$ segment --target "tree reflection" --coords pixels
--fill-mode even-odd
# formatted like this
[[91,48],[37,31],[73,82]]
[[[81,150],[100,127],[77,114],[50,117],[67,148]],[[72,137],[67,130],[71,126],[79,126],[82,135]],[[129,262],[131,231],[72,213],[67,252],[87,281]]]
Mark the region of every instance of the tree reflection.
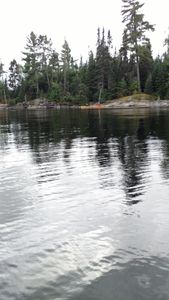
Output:
[[7,111],[2,111],[4,110],[0,111],[0,149],[4,150],[7,145],[8,145],[9,141],[10,130],[10,126],[9,122],[8,115]]
[[136,140],[135,136],[126,136],[123,140],[120,146],[119,153],[119,157],[121,157],[121,162],[123,166],[123,187],[126,194],[127,204],[132,205],[130,204],[135,204],[141,201],[141,197],[143,194],[145,190],[145,182],[144,178],[145,178],[147,163],[148,165],[147,158],[147,146],[144,140],[140,142],[141,141]]
[[141,140],[144,139],[145,139],[145,134],[144,119],[142,118],[139,119],[139,124],[137,130],[137,138]]
[[[114,176],[122,176],[122,181],[119,187],[125,191],[126,197],[126,203],[130,205],[135,204],[141,201],[141,197],[144,193],[146,184],[144,179],[148,162],[147,153],[147,142],[146,144],[147,130],[143,118],[131,118],[114,115],[105,115],[103,114],[100,121],[100,115],[95,126],[95,134],[97,131],[96,146],[96,158],[100,166],[100,181],[102,186],[106,188],[109,187],[113,187],[117,181]],[[117,168],[117,161],[119,158],[122,168]]]
[[[157,138],[162,141],[162,147],[163,159],[161,162],[161,169],[165,178],[169,178],[169,123],[168,112],[152,113],[148,112],[143,116],[120,112],[119,113],[108,111],[85,111],[64,109],[59,111],[22,112],[18,111],[14,112],[1,112],[1,129],[0,133],[1,137],[0,145],[6,147],[9,142],[9,134],[12,134],[17,150],[22,152],[23,144],[29,147],[30,152],[35,163],[40,164],[48,162],[55,162],[63,159],[64,164],[69,166],[73,157],[72,147],[75,147],[78,139],[88,138],[93,141],[92,149],[95,149],[90,159],[98,163],[100,183],[103,188],[110,187],[114,185],[117,167],[121,177],[121,184],[126,196],[126,203],[130,205],[137,203],[141,200],[144,193],[146,184],[145,179],[149,161],[148,154],[149,156],[148,144],[149,138]],[[90,150],[90,144],[86,145]]]
[[159,112],[155,115],[152,115],[150,121],[149,119],[150,125],[150,129],[151,137],[159,140],[162,153],[162,158],[161,162],[159,161],[160,164],[163,177],[167,180],[169,179],[169,118],[168,116],[169,112],[168,110],[164,110],[166,111]]

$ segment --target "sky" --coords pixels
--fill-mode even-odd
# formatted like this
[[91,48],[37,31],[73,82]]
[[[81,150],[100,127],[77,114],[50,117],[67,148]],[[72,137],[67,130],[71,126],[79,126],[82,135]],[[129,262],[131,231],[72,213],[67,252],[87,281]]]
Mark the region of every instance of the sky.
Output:
[[[121,12],[122,0],[0,0],[0,9],[1,13],[0,20],[0,58],[7,69],[10,61],[14,58],[21,63],[21,54],[26,44],[26,38],[32,30],[37,34],[47,35],[53,41],[53,46],[59,53],[65,39],[67,40],[71,49],[74,59],[79,59],[82,54],[85,61],[87,59],[89,50],[95,50],[97,32],[97,28],[104,26],[106,31],[110,29],[113,40],[113,48],[118,50],[121,44],[123,28]],[[142,0],[145,4],[142,9],[146,20],[152,24],[156,24],[155,31],[149,35],[152,45],[153,55],[154,57],[164,52],[163,44],[164,40],[169,34],[169,17],[168,19],[169,4],[169,0]]]

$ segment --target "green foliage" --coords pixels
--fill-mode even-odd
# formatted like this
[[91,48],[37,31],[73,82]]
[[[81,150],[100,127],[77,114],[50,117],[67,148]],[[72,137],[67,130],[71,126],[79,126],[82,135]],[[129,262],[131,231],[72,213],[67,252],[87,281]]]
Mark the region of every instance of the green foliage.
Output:
[[97,91],[97,86],[96,69],[96,63],[93,52],[91,50],[89,53],[89,59],[87,68],[86,81],[88,88],[88,93],[87,97],[90,102],[96,100],[95,95]]
[[138,83],[135,79],[135,81],[133,80],[130,84],[129,88],[130,92],[130,94],[134,94],[137,93],[138,89]]
[[[108,44],[106,43],[105,38],[105,34],[104,27],[102,31],[102,36],[101,41],[99,38],[98,40],[96,52],[96,69],[97,83],[98,87],[102,87],[104,89],[106,88],[107,90],[109,83],[109,79],[111,60],[111,56],[109,50],[109,48],[111,44],[111,35],[109,30],[108,33]],[[97,31],[100,32],[100,29]]]
[[152,71],[153,67],[153,60],[152,56],[151,45],[149,41],[148,42],[141,46],[139,46],[139,53],[140,63],[139,61],[140,69],[140,74],[141,90],[144,91],[147,80],[149,77]]
[[71,63],[72,59],[71,55],[71,51],[69,47],[68,43],[65,39],[63,46],[62,45],[61,58],[61,68],[63,72],[63,85],[64,95],[66,95],[69,90],[69,79],[68,79],[70,68]]
[[26,80],[27,84],[26,85],[32,87],[26,89],[26,93],[28,93],[29,97],[33,99],[33,97],[38,98],[42,94],[47,93],[50,87],[52,80],[51,68],[51,64],[56,56],[56,54],[52,48],[52,43],[51,39],[48,39],[46,35],[36,35],[33,31],[27,38],[27,43],[25,49],[23,60],[25,62],[23,70]]
[[18,64],[14,58],[10,63],[8,79],[8,83],[10,90],[10,94],[11,98],[16,98],[19,92],[20,86],[21,88],[22,78],[22,69],[21,65]]
[[9,99],[8,101],[8,105],[11,106],[15,106],[17,102],[16,99]]
[[117,98],[119,98],[123,96],[127,96],[129,93],[129,88],[126,81],[123,79],[120,81],[119,81],[117,89]]
[[[112,39],[110,31],[105,32],[104,27],[101,31],[98,27],[96,48],[94,52],[90,51],[86,62],[84,64],[82,56],[79,60],[74,60],[71,54],[71,50],[67,41],[65,40],[60,54],[53,48],[52,41],[45,35],[37,35],[32,31],[28,37],[23,55],[23,65],[18,64],[14,58],[10,64],[8,74],[8,80],[6,79],[7,75],[4,70],[4,65],[0,61],[0,100],[4,103],[16,103],[19,101],[31,100],[37,98],[44,98],[59,103],[72,105],[75,104],[79,105],[92,102],[104,101],[134,94],[139,91],[139,83],[142,91],[152,94],[161,99],[169,98],[169,38],[165,39],[166,51],[161,57],[154,58],[153,60],[150,41],[145,36],[147,30],[153,30],[153,26],[144,20],[144,15],[138,11],[144,6],[135,0],[122,0],[124,4],[123,14],[125,25],[122,40],[122,44],[118,52],[116,48],[112,54]],[[138,66],[139,68],[139,76],[140,84],[138,80]]]
[[57,101],[61,100],[62,90],[61,91],[61,87],[57,82],[53,82],[55,83],[52,83],[51,87],[48,93],[48,96],[49,100],[55,101],[59,102]]

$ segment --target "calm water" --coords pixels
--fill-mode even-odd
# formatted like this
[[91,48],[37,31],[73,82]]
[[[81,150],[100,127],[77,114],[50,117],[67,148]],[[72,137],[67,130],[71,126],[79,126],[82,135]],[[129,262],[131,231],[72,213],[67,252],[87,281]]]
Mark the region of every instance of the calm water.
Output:
[[0,112],[0,300],[52,300],[56,299],[87,300],[169,300],[169,111],[142,111],[133,113],[127,110],[118,112],[100,111],[57,110],[57,111],[21,112]]

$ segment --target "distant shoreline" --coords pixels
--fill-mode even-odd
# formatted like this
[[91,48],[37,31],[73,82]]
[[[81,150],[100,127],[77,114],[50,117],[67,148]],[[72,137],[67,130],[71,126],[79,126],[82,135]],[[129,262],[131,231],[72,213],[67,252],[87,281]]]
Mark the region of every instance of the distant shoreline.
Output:
[[71,108],[75,108],[84,110],[97,109],[101,110],[102,109],[124,109],[155,108],[169,108],[169,100],[157,100],[147,99],[149,100],[143,99],[137,99],[132,96],[128,96],[123,98],[106,101],[105,103],[96,103],[83,105],[79,105],[71,103],[72,104],[66,103],[58,103],[46,101],[47,100],[38,99],[27,102],[22,102],[18,103],[15,105],[0,104],[0,110],[41,110],[54,109]]

